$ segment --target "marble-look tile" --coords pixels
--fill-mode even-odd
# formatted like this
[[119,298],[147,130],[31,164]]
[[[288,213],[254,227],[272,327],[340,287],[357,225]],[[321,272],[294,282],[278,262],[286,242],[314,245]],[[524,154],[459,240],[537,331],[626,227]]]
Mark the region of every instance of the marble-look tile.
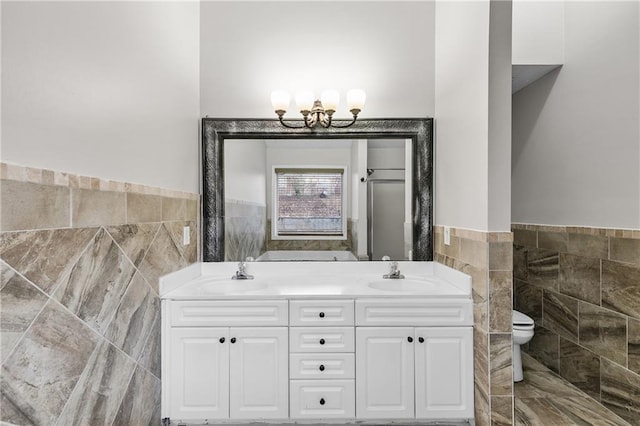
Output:
[[0,231],[10,231],[36,229],[69,227],[70,223],[70,213],[69,206],[70,192],[69,188],[65,187],[7,180],[1,180],[2,189],[0,193]]
[[525,246],[513,245],[513,268],[514,278],[518,280],[527,281],[528,279],[528,275],[527,256],[528,248],[524,247]]
[[512,271],[513,267],[513,244],[510,242],[493,242],[489,244],[489,270],[502,271]]
[[563,338],[560,338],[559,374],[565,379],[593,398],[599,401],[600,395],[600,359],[597,355],[578,345]]
[[538,231],[538,248],[550,250],[558,252],[567,252],[568,244],[568,234],[564,232],[558,232]]
[[543,326],[549,330],[574,342],[578,343],[578,332],[579,328],[578,319],[578,300],[554,292],[544,291],[543,298]]
[[629,263],[640,264],[640,239],[622,238],[610,238],[610,254],[609,259],[612,260]]
[[577,425],[586,426],[596,425],[601,426],[629,426],[626,422],[611,413],[607,410],[601,408],[588,397],[560,398],[548,397],[550,398],[522,399],[516,399],[515,410],[515,424],[519,426],[538,426],[542,425],[565,426],[573,426]]
[[488,302],[481,302],[473,304],[474,326],[475,328],[481,330],[485,332],[489,332],[489,325],[488,321],[489,317],[489,309]]
[[624,368],[608,360],[603,358],[601,364],[601,403],[618,415],[632,424],[636,425],[640,424],[640,406],[637,401],[640,401],[640,376],[630,372]]
[[628,368],[638,374],[640,374],[640,321],[629,317],[628,322]]
[[538,247],[537,242],[537,232],[532,230],[518,229],[513,229],[514,245],[530,247],[534,248]]
[[558,252],[540,249],[529,249],[527,252],[527,281],[531,284],[537,285],[545,289],[557,291],[558,284],[559,264],[559,257]]
[[491,396],[491,424],[494,426],[513,426],[513,396]]
[[599,355],[607,358],[624,366],[627,366],[627,320],[625,316],[604,308],[580,301],[579,328],[580,344]]
[[478,241],[464,238],[460,238],[460,248],[459,259],[462,261],[474,266],[482,268],[486,268],[488,264],[489,248],[489,243],[482,241]]
[[600,277],[601,273],[600,268],[600,259],[591,258],[561,253],[559,257],[559,289],[561,293],[589,302],[600,305]]
[[[170,235],[172,240],[184,259],[189,263],[194,263],[197,258],[197,226],[195,222],[182,222],[177,221],[164,223],[164,224]],[[190,244],[186,245],[183,244],[183,230],[187,225],[189,228],[190,240]],[[262,235],[261,248],[264,243],[264,235]],[[252,256],[255,260],[259,254]],[[246,255],[245,257],[241,259],[246,259]]]
[[553,371],[558,372],[559,370],[559,335],[543,327],[536,325],[534,335],[528,346],[527,352],[535,358]]
[[135,368],[135,363],[132,359],[127,357],[105,340],[101,340],[92,354],[82,375],[71,395],[57,422],[60,425],[85,424],[94,426],[101,425],[108,426],[112,425]]
[[186,202],[186,218],[184,218],[188,221],[191,221],[198,222],[200,218],[200,212],[199,201],[197,200],[189,200],[189,198]]
[[102,334],[104,334],[111,319],[116,311],[125,292],[135,273],[135,268],[106,231],[100,230],[89,247],[80,258],[55,292],[54,297],[91,327]]
[[543,291],[541,288],[516,280],[515,285],[515,309],[529,316],[534,320],[535,324],[542,325],[542,309]]
[[498,395],[512,395],[513,391],[512,358],[512,337],[510,333],[491,333],[489,341],[490,365],[490,392],[491,396]]
[[126,193],[126,210],[127,218],[126,223],[162,222],[162,197],[157,195],[153,195],[134,193],[128,192],[130,193]]
[[489,271],[489,281],[490,285],[489,292],[489,330],[492,332],[512,332],[512,304],[513,296],[512,291],[513,287],[511,271]]
[[485,392],[480,388],[476,384],[475,388],[474,397],[474,414],[475,426],[490,426],[490,415],[491,417],[489,398]]
[[8,264],[44,291],[49,294],[54,290],[60,279],[68,272],[99,230],[95,228],[83,228],[81,229],[68,229],[6,233],[0,234],[0,257]]
[[153,333],[153,327],[160,317],[160,303],[157,296],[139,273],[136,273],[130,283],[109,325],[105,335],[112,343],[137,360],[145,349],[146,342]]
[[160,228],[156,236],[139,267],[140,271],[146,280],[152,287],[156,293],[158,293],[159,281],[159,277],[187,266],[186,262],[181,255],[171,238],[164,224]]
[[153,421],[159,417],[161,384],[160,380],[142,368],[137,367],[124,397],[120,406],[115,420],[113,425],[151,425]]
[[11,355],[3,364],[0,385],[5,400],[10,403],[0,406],[0,418],[10,423],[22,421],[13,417],[17,412],[34,424],[52,424],[61,412],[74,387],[77,383],[96,344],[98,338],[91,330],[53,301],[49,301]]
[[532,370],[525,367],[523,372],[524,380],[514,384],[514,393],[517,399],[543,399],[551,396],[560,398],[575,397],[585,397],[586,395],[576,387],[559,377],[556,373],[549,371]]
[[125,193],[112,191],[102,191],[89,189],[75,188],[71,192],[72,198],[72,227],[81,227],[107,225],[116,225],[126,223],[126,204]]
[[175,220],[182,221],[186,220],[187,213],[186,212],[187,206],[187,200],[183,198],[162,197],[162,221],[173,221]]
[[138,360],[139,364],[145,368],[154,375],[159,378],[161,378],[161,321],[159,317],[156,322],[151,327],[150,335],[143,350]]
[[5,360],[12,349],[30,325],[42,308],[48,299],[45,295],[34,286],[18,274],[11,268],[3,262],[0,262],[2,284],[0,292],[1,307],[0,314],[0,360]]
[[451,236],[449,245],[444,245],[444,237],[443,233],[434,233],[434,246],[437,251],[447,256],[453,257],[455,258],[459,257],[460,241],[459,237]]
[[488,333],[474,328],[474,381],[477,387],[479,387],[485,394],[489,394],[489,370],[490,372],[489,363],[489,343],[488,341],[489,337]]
[[472,294],[474,303],[480,303],[488,301],[488,272],[486,267],[482,268],[474,266],[458,260],[454,260],[452,267],[457,270],[471,276],[472,278]]
[[588,257],[604,259],[608,259],[609,238],[605,236],[573,233],[569,233],[568,238],[567,251],[572,254]]
[[640,266],[610,261],[602,260],[602,306],[606,307],[639,319],[640,319]]
[[150,223],[146,224],[131,224],[112,227],[108,227],[107,230],[112,237],[124,252],[133,264],[138,267],[142,261],[161,224],[159,223]]

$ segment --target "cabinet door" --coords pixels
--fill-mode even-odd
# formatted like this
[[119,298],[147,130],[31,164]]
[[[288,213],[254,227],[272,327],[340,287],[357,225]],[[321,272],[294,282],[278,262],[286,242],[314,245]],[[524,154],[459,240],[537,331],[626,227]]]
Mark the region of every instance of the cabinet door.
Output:
[[230,419],[283,419],[288,417],[288,329],[284,327],[257,327],[253,328],[230,328]]
[[357,327],[356,335],[356,417],[365,419],[414,418],[414,343],[412,343],[414,335],[414,327]]
[[416,394],[416,417],[440,419],[453,418],[473,418],[473,360],[472,356],[473,336],[472,327],[440,327],[438,328],[416,328],[416,362],[415,366],[416,372],[415,384]]
[[170,355],[171,359],[170,380],[170,417],[181,420],[196,419],[213,419],[228,418],[229,412],[229,396],[228,392],[229,380],[229,357],[228,328],[171,328]]

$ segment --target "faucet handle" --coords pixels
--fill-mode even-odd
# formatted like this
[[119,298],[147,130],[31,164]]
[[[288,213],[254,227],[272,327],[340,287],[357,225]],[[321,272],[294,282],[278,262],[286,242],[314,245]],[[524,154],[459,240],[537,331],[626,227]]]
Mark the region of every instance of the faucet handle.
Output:
[[247,258],[246,256],[245,262],[253,262],[255,260],[252,256],[248,256]]
[[383,256],[381,260],[384,261],[389,261],[391,260],[390,256],[386,255],[384,256]]

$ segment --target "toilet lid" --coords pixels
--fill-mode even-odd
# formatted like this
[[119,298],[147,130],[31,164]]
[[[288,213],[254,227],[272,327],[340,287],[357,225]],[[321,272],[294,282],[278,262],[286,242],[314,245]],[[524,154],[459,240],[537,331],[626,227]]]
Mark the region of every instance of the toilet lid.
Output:
[[514,310],[512,312],[512,317],[513,325],[516,326],[525,326],[532,325],[534,324],[534,320],[528,316],[518,311]]

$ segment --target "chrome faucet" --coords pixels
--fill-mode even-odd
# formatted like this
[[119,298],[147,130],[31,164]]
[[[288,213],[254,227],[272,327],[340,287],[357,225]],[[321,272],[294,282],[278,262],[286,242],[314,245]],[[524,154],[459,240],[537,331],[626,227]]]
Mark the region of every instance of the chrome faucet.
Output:
[[250,262],[254,260],[252,257],[248,257],[247,256],[246,261],[241,261],[238,265],[238,269],[235,274],[230,278],[237,280],[249,280],[254,279],[254,276],[249,274],[247,271],[247,262]]
[[[403,279],[406,277],[405,276],[401,274],[400,270],[398,268],[398,262],[394,261],[390,263],[390,272],[387,274],[383,274],[383,279]],[[385,256],[381,259],[384,261],[388,261],[391,259],[387,256]]]

